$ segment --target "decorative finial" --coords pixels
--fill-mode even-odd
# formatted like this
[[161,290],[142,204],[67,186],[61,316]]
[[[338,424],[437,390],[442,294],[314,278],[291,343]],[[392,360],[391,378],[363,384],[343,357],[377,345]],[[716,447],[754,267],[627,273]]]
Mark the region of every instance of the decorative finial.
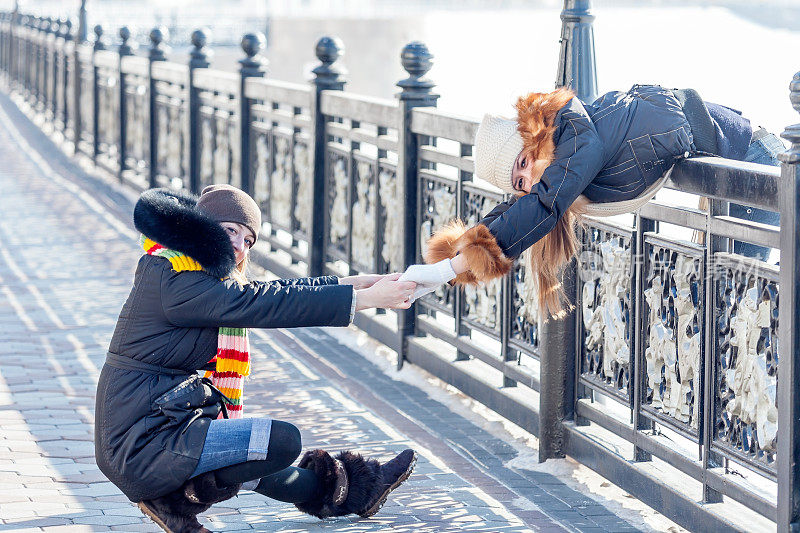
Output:
[[166,61],[166,45],[163,44],[163,41],[168,38],[168,30],[164,27],[159,26],[152,29],[149,34],[149,38],[151,42],[149,53],[149,57],[151,61]]
[[800,114],[800,71],[794,75],[789,87],[790,89],[790,100],[794,109]]
[[210,59],[212,56],[212,51],[207,48],[207,44],[209,40],[210,30],[207,28],[200,28],[192,32],[190,39],[193,46],[192,50],[190,52],[190,68],[207,68],[210,64]]
[[330,65],[337,61],[344,54],[345,48],[341,39],[337,37],[323,36],[325,37],[320,38],[315,47],[315,53],[318,59],[325,65]]
[[164,40],[168,37],[168,31],[164,26],[159,26],[152,29],[149,34],[149,38],[153,46],[157,46],[161,45]]
[[403,90],[397,95],[401,100],[416,101],[415,105],[434,106],[439,96],[430,91],[436,85],[431,81],[423,76],[431,69],[433,56],[423,42],[415,41],[406,45],[401,52],[401,62],[409,77],[396,83]]
[[266,71],[265,67],[267,62],[260,54],[265,47],[266,43],[266,38],[261,32],[249,33],[243,36],[240,44],[247,57],[239,60],[241,74],[246,77],[256,77],[263,76]]
[[208,37],[208,28],[200,28],[192,32],[190,39],[193,46],[198,49],[201,49],[207,45]]
[[427,73],[431,69],[433,56],[429,51],[426,45],[419,41],[415,41],[406,45],[401,52],[401,62],[404,69],[413,77],[419,78]]
[[315,47],[315,53],[321,64],[312,70],[315,75],[314,83],[321,89],[335,89],[339,90],[343,89],[345,82],[344,74],[345,70],[337,61],[345,52],[345,45],[339,37],[325,36],[319,39]]

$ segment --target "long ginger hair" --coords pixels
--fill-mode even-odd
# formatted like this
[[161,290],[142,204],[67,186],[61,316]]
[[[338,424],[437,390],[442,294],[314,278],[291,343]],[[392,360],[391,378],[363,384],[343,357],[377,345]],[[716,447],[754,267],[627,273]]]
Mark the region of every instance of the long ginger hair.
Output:
[[[577,226],[582,220],[586,199],[581,196],[565,211],[552,230],[528,249],[525,253],[536,282],[538,303],[541,316],[559,318],[564,316],[571,307],[568,296],[565,294],[561,280],[563,268],[568,264],[578,251],[579,243],[576,233]],[[523,151],[537,160],[545,160],[552,161],[555,148],[553,140],[555,116],[575,95],[571,90],[562,88],[549,93],[531,93],[518,99],[516,104],[518,129],[523,141]],[[542,177],[534,175],[534,184]]]

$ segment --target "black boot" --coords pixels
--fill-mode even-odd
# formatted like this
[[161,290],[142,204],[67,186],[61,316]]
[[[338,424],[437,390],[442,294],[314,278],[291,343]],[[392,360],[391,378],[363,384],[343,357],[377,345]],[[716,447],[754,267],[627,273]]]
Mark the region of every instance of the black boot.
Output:
[[188,501],[181,490],[177,490],[162,497],[142,501],[137,504],[140,510],[167,533],[212,533],[198,522],[196,516],[208,509],[210,505],[195,504]]
[[[326,451],[317,449],[305,453],[298,466],[315,471],[320,482],[317,491],[313,498],[307,502],[295,504],[298,509],[319,518],[357,514],[363,517],[369,517],[376,513],[385,502],[389,493],[409,477],[417,457],[413,450],[406,450],[382,466],[376,459],[364,459],[361,455],[348,451],[340,452],[334,459]],[[343,465],[346,478],[342,476],[339,464]],[[344,482],[346,489],[341,488]]]
[[142,512],[150,518],[167,533],[212,533],[200,524],[196,516],[210,508],[212,504],[226,500],[236,495],[241,486],[240,484],[227,487],[218,487],[214,471],[198,475],[186,482],[184,486],[164,496],[140,502],[138,506]]
[[413,470],[417,459],[416,452],[411,449],[406,449],[391,460],[380,466],[382,484],[381,491],[378,497],[366,507],[364,511],[357,513],[363,517],[369,517],[377,513],[385,502],[390,492],[396,488],[409,477]]

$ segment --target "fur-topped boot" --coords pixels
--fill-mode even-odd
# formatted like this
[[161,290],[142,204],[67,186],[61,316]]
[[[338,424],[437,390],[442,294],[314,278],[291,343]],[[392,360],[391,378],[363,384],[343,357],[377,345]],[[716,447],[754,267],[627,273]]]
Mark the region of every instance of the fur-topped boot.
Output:
[[138,503],[139,509],[167,533],[212,533],[208,529],[201,525],[197,519],[197,515],[207,510],[214,504],[231,498],[237,494],[242,484],[225,487],[218,486],[215,473],[211,471],[195,477],[187,481],[184,486],[162,497],[142,501]]
[[306,452],[298,466],[315,472],[319,479],[319,486],[313,498],[307,502],[295,504],[298,509],[319,518],[357,514],[363,517],[369,517],[376,513],[385,502],[390,492],[396,488],[410,476],[416,461],[416,453],[410,449],[406,449],[391,460],[383,464],[374,459],[365,459],[359,454],[348,451],[341,452],[334,457],[323,450],[317,449]]

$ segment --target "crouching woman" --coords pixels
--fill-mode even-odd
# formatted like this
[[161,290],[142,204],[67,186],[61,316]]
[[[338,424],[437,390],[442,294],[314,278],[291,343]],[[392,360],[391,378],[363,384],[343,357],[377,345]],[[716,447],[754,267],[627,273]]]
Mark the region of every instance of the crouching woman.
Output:
[[347,450],[333,457],[323,450],[308,451],[296,468],[290,466],[302,451],[298,428],[280,420],[242,417],[242,383],[251,368],[246,328],[275,328],[349,325],[356,310],[374,307],[408,308],[415,283],[397,281],[398,275],[311,278],[248,283],[244,275],[249,249],[257,241],[261,224],[259,208],[247,194],[229,185],[208,186],[199,198],[161,188],[144,192],[134,208],[134,224],[142,234],[143,254],[136,269],[133,288],[119,315],[97,388],[95,436],[96,460],[101,471],[165,531],[206,531],[195,517],[211,505],[234,496],[243,485],[274,499],[295,503],[299,509],[322,518],[353,513],[368,517],[378,511],[389,493],[410,475],[416,453],[407,449],[385,465]]

